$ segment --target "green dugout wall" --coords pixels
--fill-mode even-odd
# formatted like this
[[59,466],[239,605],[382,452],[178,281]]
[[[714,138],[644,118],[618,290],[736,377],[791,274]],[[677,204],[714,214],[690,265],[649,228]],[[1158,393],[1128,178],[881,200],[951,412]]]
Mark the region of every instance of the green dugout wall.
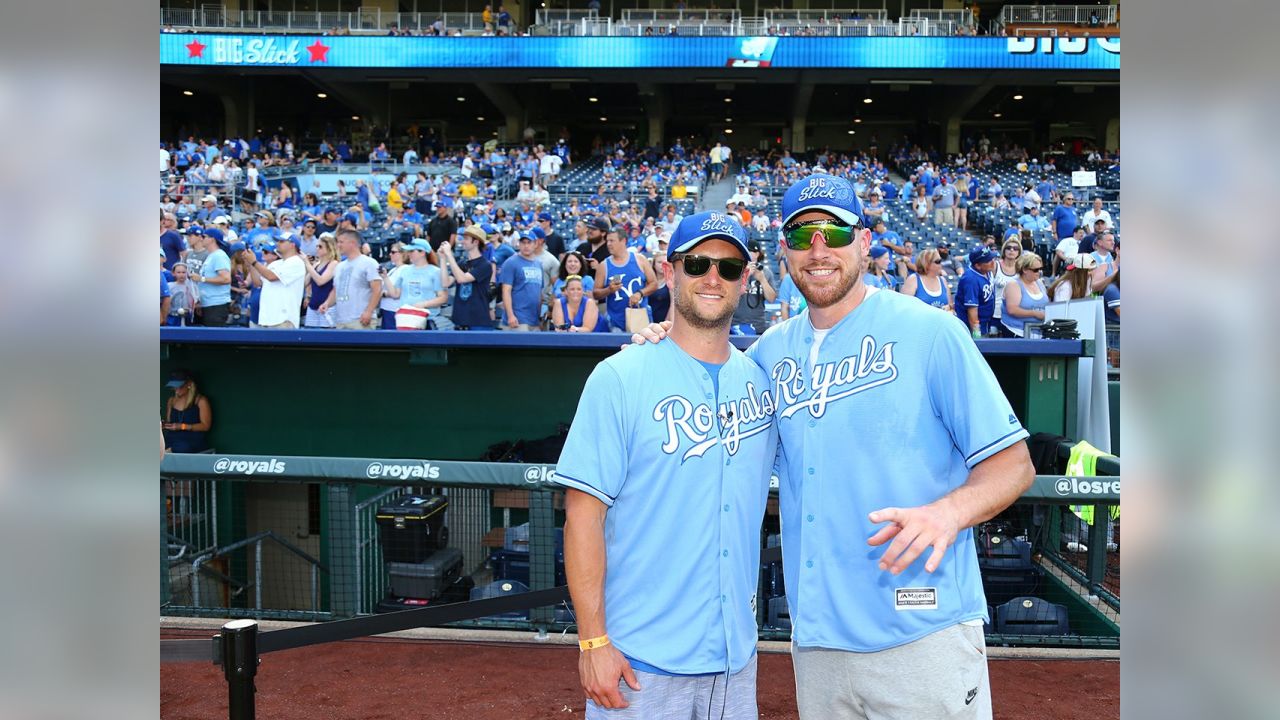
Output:
[[[232,329],[166,328],[161,330],[162,384],[171,370],[183,367],[193,372],[201,390],[211,401],[214,419],[210,442],[221,453],[345,457],[419,457],[477,460],[488,446],[499,441],[548,436],[573,418],[581,388],[596,363],[619,348],[624,335],[483,332],[299,331]],[[1075,362],[1084,353],[1084,341],[1048,340],[977,340],[1021,422],[1030,430],[1070,435],[1075,423]],[[744,348],[755,338],[734,338]]]

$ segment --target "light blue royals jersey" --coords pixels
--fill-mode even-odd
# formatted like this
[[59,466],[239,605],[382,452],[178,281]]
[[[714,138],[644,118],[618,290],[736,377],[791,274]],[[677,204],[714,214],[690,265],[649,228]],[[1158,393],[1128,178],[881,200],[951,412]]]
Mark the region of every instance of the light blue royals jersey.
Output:
[[719,372],[718,397],[708,370],[672,341],[630,348],[601,362],[587,380],[555,474],[560,485],[591,494],[608,506],[604,530],[608,562],[605,583],[606,628],[613,644],[627,656],[670,674],[737,672],[752,659],[757,642],[756,601],[760,563],[760,532],[777,445],[772,396],[765,373],[735,348]]
[[815,336],[807,311],[769,330],[747,352],[770,375],[782,448],[779,463],[781,521],[786,590],[793,626],[793,641],[801,646],[869,652],[901,645],[958,622],[987,617],[972,531],[963,529],[935,572],[924,571],[930,548],[897,577],[877,566],[888,545],[873,547],[865,542],[884,525],[871,523],[868,513],[887,507],[912,507],[931,503],[963,484],[974,465],[1027,436],[965,328],[950,316],[902,294],[876,291],[826,334],[812,371],[808,360]]

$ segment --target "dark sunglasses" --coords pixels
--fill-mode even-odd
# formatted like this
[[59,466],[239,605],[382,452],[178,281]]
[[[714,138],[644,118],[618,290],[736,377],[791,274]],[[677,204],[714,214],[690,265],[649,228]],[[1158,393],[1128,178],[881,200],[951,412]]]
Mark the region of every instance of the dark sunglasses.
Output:
[[856,229],[849,225],[838,224],[825,220],[816,220],[790,226],[784,229],[784,241],[789,249],[803,251],[811,248],[814,236],[820,232],[828,248],[837,248],[846,246],[852,243],[855,237]]
[[682,262],[685,274],[692,277],[700,277],[706,274],[714,262],[721,278],[728,281],[738,280],[742,276],[746,263],[742,258],[713,258],[705,256],[691,254],[677,255],[674,259]]

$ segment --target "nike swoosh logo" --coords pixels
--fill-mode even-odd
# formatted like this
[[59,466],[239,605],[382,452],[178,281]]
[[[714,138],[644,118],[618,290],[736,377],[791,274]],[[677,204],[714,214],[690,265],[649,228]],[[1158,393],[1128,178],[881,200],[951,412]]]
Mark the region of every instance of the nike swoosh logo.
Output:
[[966,706],[972,703],[972,702],[976,697],[978,689],[975,688],[968,691],[965,701]]

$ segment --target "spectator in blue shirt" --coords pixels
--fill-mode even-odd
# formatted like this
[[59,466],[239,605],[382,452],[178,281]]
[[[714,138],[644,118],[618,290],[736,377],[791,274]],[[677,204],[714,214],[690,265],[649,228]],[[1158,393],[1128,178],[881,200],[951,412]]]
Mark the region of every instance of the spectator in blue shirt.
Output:
[[955,313],[971,332],[975,339],[991,334],[995,303],[994,288],[990,277],[997,256],[986,247],[979,247],[969,253],[970,271],[966,272],[958,280],[955,304]]
[[1042,202],[1051,202],[1055,200],[1056,192],[1056,186],[1046,175],[1036,187],[1035,190]]
[[881,193],[879,189],[873,187],[868,196],[868,200],[863,206],[863,217],[864,225],[868,227],[872,226],[883,214],[885,210],[885,206],[881,200]]
[[499,274],[505,317],[505,329],[525,331],[540,331],[542,297],[545,277],[542,265],[536,258],[537,248],[533,235],[525,231],[519,237],[519,254],[512,256],[502,264]]
[[1073,193],[1067,192],[1063,196],[1060,204],[1053,210],[1052,221],[1055,232],[1055,238],[1060,240],[1071,236],[1079,225],[1075,212],[1074,197]]
[[946,176],[942,176],[932,193],[935,225],[955,225],[955,207],[958,197],[958,193],[954,186],[950,185]]
[[1111,277],[1111,282],[1108,284],[1103,292],[1104,308],[1104,318],[1106,323],[1120,325],[1120,271],[1118,267]]
[[890,260],[890,253],[887,247],[881,246],[873,246],[869,252],[869,261],[863,279],[864,284],[884,290],[895,290],[897,283],[895,277],[888,272]]
[[877,245],[882,246],[900,255],[908,253],[901,241],[900,236],[896,232],[886,229],[885,220],[881,217],[877,217],[868,225],[872,228],[871,239],[873,246]]
[[269,211],[264,210],[256,213],[256,223],[254,227],[247,231],[242,239],[248,246],[254,249],[259,249],[274,238],[275,232],[273,217]]
[[1020,228],[1037,232],[1050,229],[1050,225],[1048,219],[1039,215],[1039,205],[1033,205],[1028,208],[1027,212],[1018,219],[1018,224]]
[[176,227],[177,223],[176,216],[172,213],[161,211],[161,222],[160,247],[165,256],[164,268],[171,271],[174,264],[180,261],[187,251],[187,246],[181,234],[177,232]]
[[[172,299],[166,271],[160,270],[160,319],[159,324],[162,326],[166,325]],[[166,256],[162,248],[160,254],[162,258]]]
[[212,223],[213,219],[221,215],[226,215],[225,211],[218,207],[216,197],[212,195],[206,195],[202,197],[202,208],[196,214],[196,219],[203,224]]
[[231,263],[227,254],[221,249],[220,244],[223,239],[221,231],[214,228],[206,228],[199,237],[207,254],[199,272],[194,277],[201,302],[201,324],[208,326],[225,326],[230,315],[231,297]]

